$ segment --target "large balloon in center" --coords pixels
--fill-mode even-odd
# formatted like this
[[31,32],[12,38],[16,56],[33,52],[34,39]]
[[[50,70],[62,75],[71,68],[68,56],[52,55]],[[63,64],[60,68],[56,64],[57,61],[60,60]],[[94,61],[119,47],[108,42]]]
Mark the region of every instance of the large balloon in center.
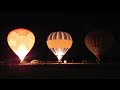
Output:
[[20,58],[21,62],[22,63],[25,57],[33,47],[35,42],[35,37],[33,33],[29,30],[23,28],[19,28],[14,30],[13,30],[9,33],[7,37],[7,41],[9,46],[18,57]]
[[73,42],[72,38],[69,33],[60,31],[56,32],[53,32],[48,36],[47,41],[47,45],[49,49],[53,52],[53,54],[57,56],[59,62],[60,62],[62,58],[67,52],[71,47]]
[[86,34],[84,41],[86,46],[96,57],[99,62],[100,62],[100,57],[112,47],[112,44],[114,39],[112,33],[112,32],[98,31],[92,31],[94,32],[90,32]]

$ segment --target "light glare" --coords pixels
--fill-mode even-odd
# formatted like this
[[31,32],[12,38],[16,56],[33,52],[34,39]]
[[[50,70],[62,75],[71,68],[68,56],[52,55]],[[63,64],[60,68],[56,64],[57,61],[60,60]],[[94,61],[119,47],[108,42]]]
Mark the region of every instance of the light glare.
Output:
[[16,54],[17,54],[21,61],[23,61],[28,52],[25,48],[24,45],[23,47],[19,47],[19,48],[20,49],[16,50]]

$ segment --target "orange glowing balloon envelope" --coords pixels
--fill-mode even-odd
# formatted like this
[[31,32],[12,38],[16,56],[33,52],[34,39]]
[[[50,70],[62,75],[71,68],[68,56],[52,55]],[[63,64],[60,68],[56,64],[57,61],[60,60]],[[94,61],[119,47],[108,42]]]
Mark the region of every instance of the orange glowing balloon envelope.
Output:
[[47,45],[50,50],[55,54],[53,55],[56,55],[59,61],[60,62],[62,58],[72,46],[73,41],[72,38],[69,33],[61,31],[57,31],[59,32],[52,32],[48,37],[46,43],[47,41]]
[[34,45],[35,41],[35,37],[33,33],[30,31],[26,29],[22,28],[18,28],[18,29],[13,30],[8,34],[7,41],[9,46],[13,51],[20,59],[22,61],[23,61],[26,55],[27,55]]

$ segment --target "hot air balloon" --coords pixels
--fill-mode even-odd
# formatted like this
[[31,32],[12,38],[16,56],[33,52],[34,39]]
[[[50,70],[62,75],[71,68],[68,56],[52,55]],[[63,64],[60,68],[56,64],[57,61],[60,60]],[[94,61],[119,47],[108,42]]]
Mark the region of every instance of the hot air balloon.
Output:
[[73,41],[69,33],[60,31],[56,32],[54,32],[49,35],[47,39],[47,45],[49,49],[53,52],[53,54],[57,56],[58,60],[59,64],[60,63],[62,58],[67,52],[71,47],[73,42]]
[[84,41],[86,46],[96,57],[99,63],[100,63],[100,57],[108,50],[112,47],[113,37],[112,33],[110,32],[98,31],[94,32],[96,31],[92,32],[89,32],[85,37]]
[[35,37],[33,33],[29,30],[23,28],[20,28],[13,30],[9,33],[7,37],[7,41],[9,46],[18,57],[20,58],[21,62],[22,63],[26,55],[27,55],[34,45],[35,41]]

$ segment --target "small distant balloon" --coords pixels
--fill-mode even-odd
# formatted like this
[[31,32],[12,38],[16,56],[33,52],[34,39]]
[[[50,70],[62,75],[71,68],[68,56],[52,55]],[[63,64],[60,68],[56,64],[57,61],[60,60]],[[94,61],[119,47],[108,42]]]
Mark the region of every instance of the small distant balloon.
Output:
[[33,33],[29,30],[23,28],[20,28],[13,30],[9,33],[7,37],[7,41],[9,46],[18,57],[19,57],[21,61],[22,63],[25,57],[33,47],[35,42],[35,37]]
[[86,34],[84,41],[86,46],[96,57],[99,62],[100,62],[100,56],[102,56],[106,51],[107,53],[107,49],[108,51],[112,46],[113,41],[114,39],[112,33],[112,32],[99,31],[96,31],[92,32],[87,33],[87,36]]
[[71,47],[73,42],[72,38],[69,33],[60,31],[56,32],[53,32],[48,36],[47,41],[47,45],[48,47],[54,54],[55,55],[57,56],[59,62],[61,62],[62,57],[64,56]]

